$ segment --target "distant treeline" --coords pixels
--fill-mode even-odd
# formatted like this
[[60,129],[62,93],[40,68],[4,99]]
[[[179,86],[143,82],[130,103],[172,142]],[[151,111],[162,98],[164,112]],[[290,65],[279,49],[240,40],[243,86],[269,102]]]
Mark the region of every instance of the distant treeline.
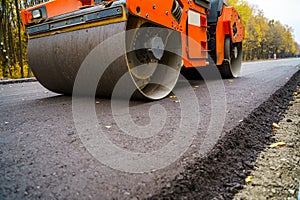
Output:
[[282,58],[299,56],[300,52],[300,45],[296,43],[296,42],[293,36],[293,29],[287,25],[284,25],[277,21],[265,17],[263,11],[258,9],[256,6],[250,4],[244,0],[227,0],[228,4],[236,8],[241,15],[246,29],[246,37],[243,44],[244,56],[244,60],[250,60],[265,59],[274,58],[275,53],[277,58]]
[[[277,58],[292,57],[299,55],[300,51],[300,46],[295,41],[293,37],[293,32],[292,28],[286,25],[282,25],[280,22],[268,19],[264,16],[263,12],[250,4],[243,0],[228,0],[229,4],[235,7],[242,16],[246,29],[246,37],[243,44],[244,54],[244,60],[266,59],[271,58],[276,54]],[[0,78],[13,78],[28,77],[32,76],[31,70],[28,66],[27,53],[27,37],[23,30],[20,17],[20,10],[46,1],[40,0],[1,0],[0,7],[0,20],[1,24],[0,31]]]

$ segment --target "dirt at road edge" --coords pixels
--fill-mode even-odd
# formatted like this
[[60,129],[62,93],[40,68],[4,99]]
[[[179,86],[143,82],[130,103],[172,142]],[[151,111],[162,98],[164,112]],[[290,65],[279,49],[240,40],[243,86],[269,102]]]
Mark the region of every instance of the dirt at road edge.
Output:
[[217,143],[212,151],[205,158],[198,158],[192,163],[186,166],[186,170],[180,174],[171,182],[166,184],[162,189],[160,193],[153,196],[149,199],[232,199],[236,193],[240,191],[245,183],[245,178],[247,178],[255,167],[254,163],[265,148],[276,141],[272,129],[272,124],[277,123],[284,118],[287,108],[291,105],[290,101],[294,98],[293,93],[296,92],[297,85],[300,85],[300,71],[298,71],[285,85],[278,90],[248,116],[236,127],[229,132]]
[[[286,117],[279,122],[279,128],[274,130],[276,143],[272,144],[262,152],[260,154],[255,164],[255,168],[251,173],[248,184],[235,196],[235,200],[244,199],[254,200],[259,199],[283,199],[296,200],[300,194],[298,194],[300,181],[300,86],[299,84],[295,93],[295,100],[290,103],[294,104],[289,108],[285,116]],[[253,181],[250,181],[251,177]]]

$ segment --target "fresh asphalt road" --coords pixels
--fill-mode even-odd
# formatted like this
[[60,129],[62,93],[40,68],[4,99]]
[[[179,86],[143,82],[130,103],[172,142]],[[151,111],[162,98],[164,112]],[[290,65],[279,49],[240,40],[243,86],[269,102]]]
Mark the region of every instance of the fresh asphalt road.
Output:
[[[284,85],[294,73],[300,69],[300,59],[283,59],[285,60],[249,62],[243,64],[242,72],[240,78],[222,81],[212,80],[207,81],[195,80],[190,82],[191,86],[184,84],[184,80],[180,79],[173,93],[178,96],[183,95],[180,102],[172,98],[166,98],[162,100],[153,102],[143,102],[133,101],[129,103],[130,119],[144,131],[143,135],[147,135],[147,129],[151,137],[145,138],[139,138],[127,135],[114,118],[122,118],[123,114],[113,113],[111,107],[111,100],[105,99],[98,99],[94,101],[98,122],[97,126],[103,130],[105,137],[127,152],[139,152],[144,153],[158,151],[169,144],[175,138],[174,134],[181,128],[190,132],[195,132],[193,139],[181,156],[174,162],[165,161],[166,166],[160,169],[154,168],[161,162],[160,157],[149,161],[154,167],[150,172],[140,173],[129,173],[112,166],[106,166],[110,156],[100,157],[95,156],[92,149],[84,143],[77,127],[81,125],[74,121],[74,108],[72,111],[72,97],[64,96],[53,93],[44,88],[37,82],[6,85],[0,85],[0,199],[19,199],[23,198],[34,199],[40,198],[47,199],[110,199],[114,198],[125,199],[138,199],[148,197],[158,193],[163,186],[167,186],[171,180],[183,170],[195,157],[202,156],[206,153],[202,147],[207,145],[202,141],[207,141],[213,146],[217,139],[234,127],[278,89]],[[185,119],[192,121],[194,116],[198,116],[197,127],[181,127],[181,122]],[[211,130],[225,123],[217,138],[211,138],[208,134]],[[127,163],[126,157],[118,164]],[[181,108],[186,106],[187,112],[182,112]],[[190,97],[196,97],[196,103],[192,101]],[[141,169],[147,168],[139,163]],[[90,114],[83,111],[82,115]],[[135,160],[130,160],[136,166]],[[89,127],[85,127],[88,133]],[[115,158],[113,153],[110,157]]]

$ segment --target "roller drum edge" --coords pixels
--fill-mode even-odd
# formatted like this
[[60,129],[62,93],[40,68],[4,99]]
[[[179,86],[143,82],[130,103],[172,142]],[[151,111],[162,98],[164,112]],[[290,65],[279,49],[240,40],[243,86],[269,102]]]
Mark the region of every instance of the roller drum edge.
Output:
[[[173,49],[180,49],[172,53],[164,50],[162,58],[156,61],[158,64],[154,70],[151,69],[152,63],[139,62],[137,58],[141,52],[134,52],[136,47],[132,46],[131,40],[135,40],[137,32],[149,27],[132,27],[139,31],[130,30],[131,34],[126,35],[127,21],[104,25],[68,32],[60,33],[42,37],[30,39],[28,47],[29,64],[38,81],[45,87],[54,92],[64,94],[71,95],[77,74],[81,66],[92,65],[91,71],[84,74],[82,83],[87,82],[91,79],[99,78],[99,82],[93,82],[94,85],[83,87],[79,93],[85,94],[84,90],[88,91],[96,84],[95,92],[96,96],[107,97],[111,97],[114,90],[115,86],[122,77],[126,80],[117,96],[128,98],[129,91],[134,99],[146,99],[155,100],[163,98],[171,92],[175,85],[179,76],[181,66],[181,39],[178,45],[174,45],[174,40],[178,41],[181,37],[179,32],[169,32],[170,42],[165,42],[166,48]],[[98,67],[105,69],[101,77],[95,77],[99,72]],[[138,76],[141,74],[147,76],[147,80]],[[116,57],[111,58],[116,50],[118,52]],[[108,67],[103,63],[111,61]],[[146,72],[139,72],[139,67]],[[127,51],[135,53],[129,55]],[[101,53],[102,60],[98,59]],[[154,36],[149,37],[151,41]],[[151,81],[157,82],[154,85]],[[145,82],[142,86],[141,87],[141,82]],[[144,24],[139,22],[136,24]],[[137,18],[132,20],[138,20]]]

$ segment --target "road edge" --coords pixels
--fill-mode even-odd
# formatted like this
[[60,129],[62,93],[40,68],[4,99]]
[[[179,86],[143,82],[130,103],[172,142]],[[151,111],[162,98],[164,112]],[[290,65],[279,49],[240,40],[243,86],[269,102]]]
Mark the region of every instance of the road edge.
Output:
[[38,80],[35,78],[22,78],[20,79],[12,79],[4,80],[0,80],[0,85],[13,84],[20,83],[31,82],[35,82]]
[[293,97],[293,93],[300,82],[300,70],[298,70],[288,81],[255,109],[238,125],[227,132],[224,137],[220,139],[211,152],[205,158],[195,158],[194,162],[185,166],[185,170],[164,186],[159,193],[148,199],[232,199],[237,192],[242,189],[245,182],[245,178],[249,175],[260,152],[264,150],[269,145],[274,142],[272,127],[272,123],[278,123],[283,117]]

